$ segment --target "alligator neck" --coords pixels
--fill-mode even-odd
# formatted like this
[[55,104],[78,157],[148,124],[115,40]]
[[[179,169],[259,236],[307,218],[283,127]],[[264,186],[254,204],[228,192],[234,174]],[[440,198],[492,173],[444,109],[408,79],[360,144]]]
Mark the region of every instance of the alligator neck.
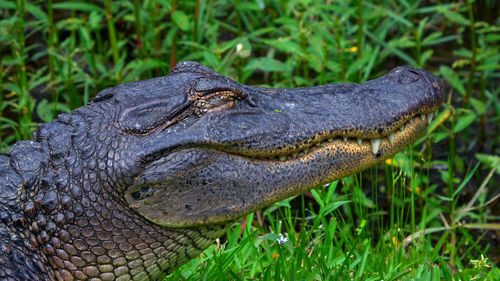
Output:
[[[45,273],[40,279],[77,280],[85,280],[96,278],[103,280],[160,280],[175,268],[196,256],[224,233],[227,225],[213,225],[195,228],[167,228],[151,223],[139,215],[130,211],[125,202],[119,201],[110,188],[109,178],[95,157],[100,145],[107,145],[102,134],[94,134],[97,139],[89,141],[88,132],[94,130],[87,127],[80,116],[73,114],[62,117],[66,120],[40,126],[35,136],[36,142],[18,142],[10,152],[11,173],[17,176],[10,189],[14,200],[4,200],[8,202],[15,202],[8,213],[17,214],[9,223],[17,228],[9,232],[21,233],[18,237],[26,249],[32,249],[33,253],[24,256],[36,256],[35,262],[46,264]],[[85,133],[85,142],[79,142],[79,137]],[[13,222],[18,216],[19,222]]]
[[36,244],[35,237],[31,235],[33,203],[29,203],[29,196],[37,191],[39,176],[44,156],[39,143],[31,141],[22,141],[15,144],[9,151],[9,156],[0,156],[0,279],[5,280],[47,280],[51,278],[46,257],[33,245]]

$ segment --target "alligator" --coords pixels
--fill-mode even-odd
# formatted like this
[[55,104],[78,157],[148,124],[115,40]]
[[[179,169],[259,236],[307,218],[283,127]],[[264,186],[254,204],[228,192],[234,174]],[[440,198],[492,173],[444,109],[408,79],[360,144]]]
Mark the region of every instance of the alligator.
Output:
[[119,85],[102,91],[88,104],[69,113],[61,114],[53,122],[39,125],[32,140],[16,142],[6,155],[0,155],[0,280],[160,280],[212,244],[234,220],[263,207],[364,169],[398,152],[414,140],[428,125],[445,97],[445,84],[431,73],[407,66],[396,68],[376,79],[360,84],[342,83],[292,89],[270,88],[242,85],[196,62],[180,62],[167,76]]

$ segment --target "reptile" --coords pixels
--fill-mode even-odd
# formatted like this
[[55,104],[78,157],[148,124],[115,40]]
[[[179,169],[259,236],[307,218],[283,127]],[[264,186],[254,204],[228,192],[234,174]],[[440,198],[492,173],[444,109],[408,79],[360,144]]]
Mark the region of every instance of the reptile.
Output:
[[445,84],[429,72],[406,66],[396,68],[376,79],[360,84],[343,83],[293,89],[267,88],[240,84],[196,62],[180,62],[167,76],[123,84],[101,91],[90,103],[71,112],[62,114],[50,123],[39,125],[32,140],[20,141],[14,144],[6,155],[0,155],[0,280],[160,280],[212,244],[234,220],[265,206],[367,168],[403,149],[425,130],[445,97]]

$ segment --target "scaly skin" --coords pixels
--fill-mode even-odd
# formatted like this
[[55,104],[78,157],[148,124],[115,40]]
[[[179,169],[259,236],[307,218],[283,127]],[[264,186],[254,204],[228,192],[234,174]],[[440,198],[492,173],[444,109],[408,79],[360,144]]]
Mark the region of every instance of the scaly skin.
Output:
[[17,142],[6,156],[0,156],[0,280],[158,280],[208,247],[234,219],[284,198],[301,193],[313,187],[364,169],[402,149],[426,128],[428,119],[444,99],[443,84],[430,73],[408,67],[397,68],[380,78],[361,84],[334,84],[300,89],[271,89],[241,85],[195,62],[182,62],[168,76],[126,84],[102,91],[91,103],[38,128],[33,141]]

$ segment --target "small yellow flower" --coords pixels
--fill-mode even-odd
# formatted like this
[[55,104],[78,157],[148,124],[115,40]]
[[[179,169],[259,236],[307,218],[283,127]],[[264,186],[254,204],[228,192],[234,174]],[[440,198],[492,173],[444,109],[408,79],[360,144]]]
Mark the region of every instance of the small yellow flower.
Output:
[[279,256],[279,254],[275,252],[272,253],[272,258],[275,259],[277,259]]
[[393,165],[394,161],[392,158],[389,158],[385,160],[385,164],[389,165]]
[[358,47],[356,46],[355,46],[348,48],[344,49],[344,52],[351,52],[353,53],[358,51]]
[[393,236],[392,241],[395,247],[398,247],[399,246],[399,242],[397,238],[395,237],[397,236]]

